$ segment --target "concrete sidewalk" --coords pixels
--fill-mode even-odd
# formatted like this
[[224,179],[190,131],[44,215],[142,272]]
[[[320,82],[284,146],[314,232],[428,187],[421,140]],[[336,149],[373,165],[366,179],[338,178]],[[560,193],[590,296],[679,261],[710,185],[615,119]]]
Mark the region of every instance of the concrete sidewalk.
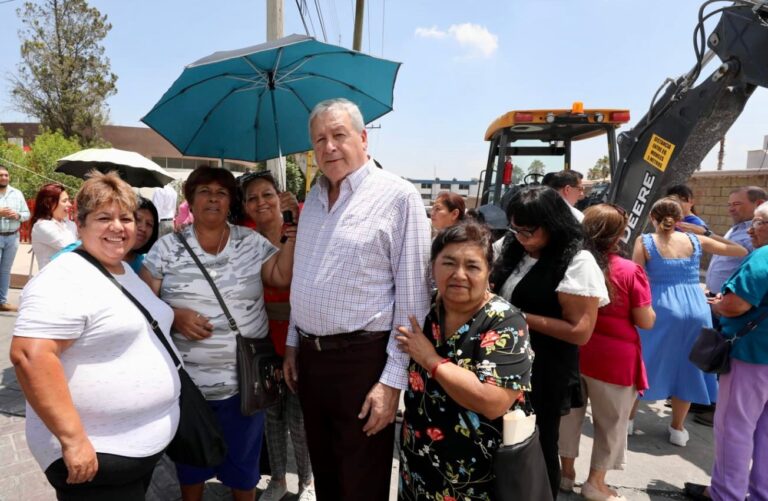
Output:
[[[608,482],[620,488],[622,494],[630,501],[685,499],[681,491],[684,482],[708,483],[713,457],[713,444],[712,429],[694,423],[691,416],[686,424],[691,436],[687,447],[681,448],[672,445],[666,440],[670,411],[661,401],[651,405],[642,404],[635,425],[636,435],[630,437],[626,470],[608,473]],[[16,315],[11,313],[0,313],[0,501],[53,501],[56,497],[26,446],[24,431],[24,400],[8,357],[9,348]],[[178,499],[172,465],[166,465],[158,470],[148,500],[169,501]],[[588,417],[582,436],[579,457],[576,464],[578,486],[584,481],[588,472],[592,438],[592,427]],[[206,501],[231,499],[227,489],[215,482],[209,482],[205,497]],[[285,500],[294,500],[298,487],[295,465],[289,463],[288,485],[293,494]],[[398,462],[395,450],[390,500],[396,500]],[[13,304],[18,304],[19,289],[12,289],[9,300]],[[557,498],[563,500],[584,499],[574,493]],[[268,477],[264,477],[258,487],[264,489]]]

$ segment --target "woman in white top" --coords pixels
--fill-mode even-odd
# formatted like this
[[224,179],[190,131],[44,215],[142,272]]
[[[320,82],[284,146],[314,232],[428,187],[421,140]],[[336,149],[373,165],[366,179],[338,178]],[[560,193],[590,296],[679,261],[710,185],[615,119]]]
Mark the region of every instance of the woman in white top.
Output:
[[[144,316],[118,288],[94,266],[77,253],[69,252],[59,257],[28,283],[23,292],[11,347],[10,357],[27,401],[26,436],[29,448],[61,500],[81,500],[142,501],[157,462],[175,434],[179,420],[179,377],[170,356]],[[124,288],[137,298],[152,315],[168,340],[173,316],[172,310],[152,292],[122,259],[134,243],[136,198],[130,187],[115,174],[97,174],[84,183],[77,197],[78,223],[83,248],[103,265]]]
[[513,197],[507,209],[510,227],[499,258],[495,263],[491,281],[494,291],[524,312],[529,328],[532,347],[535,353],[532,371],[530,401],[536,413],[540,440],[546,461],[552,494],[555,499],[560,483],[560,467],[558,453],[558,438],[560,418],[574,408],[583,406],[578,360],[578,348],[589,340],[596,322],[598,307],[609,303],[608,292],[603,274],[592,254],[583,249],[584,237],[582,228],[561,196],[549,187],[535,186],[522,189]]
[[74,223],[67,218],[72,205],[70,198],[63,185],[56,183],[48,183],[41,188],[36,197],[32,221],[31,241],[34,254],[38,262],[38,269],[45,267],[51,260],[52,256],[63,248],[77,240],[77,229]]

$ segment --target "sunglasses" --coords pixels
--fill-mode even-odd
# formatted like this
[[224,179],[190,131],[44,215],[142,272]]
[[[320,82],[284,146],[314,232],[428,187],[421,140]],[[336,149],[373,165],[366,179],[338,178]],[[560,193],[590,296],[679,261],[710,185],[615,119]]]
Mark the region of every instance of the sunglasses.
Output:
[[261,170],[263,171],[250,172],[239,177],[238,180],[239,185],[243,190],[246,185],[255,180],[264,179],[270,182],[275,188],[277,190],[277,185],[273,175],[271,171],[267,170]]

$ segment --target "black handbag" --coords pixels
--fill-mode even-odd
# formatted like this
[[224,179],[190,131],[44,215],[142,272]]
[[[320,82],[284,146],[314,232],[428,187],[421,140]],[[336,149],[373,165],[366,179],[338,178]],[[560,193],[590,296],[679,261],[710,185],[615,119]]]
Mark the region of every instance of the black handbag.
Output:
[[[547,469],[539,438],[538,427],[535,427],[533,434],[520,443],[506,446],[502,444],[493,452],[492,461],[492,500],[497,501],[517,501],[522,500],[553,501]],[[461,410],[464,421],[467,425],[473,440],[477,443],[482,443],[466,412]],[[472,359],[479,360],[480,341],[474,343]],[[469,332],[469,329],[455,345],[461,346]],[[441,332],[445,332],[442,318],[437,318],[440,323]],[[526,407],[528,411],[533,411],[526,398]]]
[[[493,452],[492,461],[492,500],[497,501],[518,501],[522,499],[527,499],[541,501],[549,501],[553,499],[546,465],[539,439],[538,426],[531,435],[522,442],[511,445],[501,445]],[[464,420],[468,425],[470,433],[474,441],[478,443],[482,442],[465,411],[461,410]]]
[[226,455],[227,449],[219,423],[213,411],[196,385],[183,367],[182,364],[155,320],[142,304],[119,283],[103,266],[100,262],[80,247],[74,251],[93,265],[124,293],[129,300],[140,310],[169,354],[178,372],[180,383],[180,413],[179,424],[175,435],[166,450],[167,455],[175,462],[203,468],[209,468],[217,466],[223,462]]
[[228,321],[229,327],[236,335],[236,348],[238,383],[240,398],[241,415],[249,416],[259,411],[280,403],[284,388],[282,374],[282,360],[276,353],[270,338],[260,339],[249,338],[242,336],[217,287],[207,271],[182,234],[176,233],[177,237],[190,255],[211,287]]
[[704,372],[718,374],[726,374],[730,371],[731,353],[734,342],[756,328],[768,315],[768,309],[749,322],[733,337],[725,337],[720,330],[712,328],[702,328],[701,332],[694,343],[689,354],[689,360]]

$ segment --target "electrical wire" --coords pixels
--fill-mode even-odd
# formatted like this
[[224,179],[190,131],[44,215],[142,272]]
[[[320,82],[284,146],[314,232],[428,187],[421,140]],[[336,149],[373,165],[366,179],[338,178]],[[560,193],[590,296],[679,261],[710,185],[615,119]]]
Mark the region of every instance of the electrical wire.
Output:
[[330,7],[329,9],[331,22],[334,32],[338,34],[338,44],[341,45],[341,31],[338,17],[338,13],[335,4],[335,0],[328,0]]
[[322,10],[318,0],[314,0],[315,8],[317,13],[318,19],[319,24],[323,35],[323,39],[326,44],[328,40],[322,13]]
[[300,17],[305,30],[306,35],[308,36],[310,35],[309,31],[301,6],[301,0],[295,0],[296,5],[299,12]]
[[381,57],[385,56],[384,55],[384,50],[385,28],[385,20],[386,4],[386,0],[382,0],[382,16],[381,39]]
[[299,11],[299,17],[301,18],[301,22],[304,26],[304,33],[306,33],[308,37],[309,35],[309,29],[307,26],[307,22],[304,18],[304,14],[301,10],[301,5],[300,0],[296,0],[296,7]]
[[9,166],[14,167],[32,174],[47,180],[53,182],[61,184],[67,188],[68,190],[73,192],[78,190],[75,187],[69,186],[63,183],[59,180],[51,178],[15,163],[1,156],[0,157],[0,163],[4,163]]

